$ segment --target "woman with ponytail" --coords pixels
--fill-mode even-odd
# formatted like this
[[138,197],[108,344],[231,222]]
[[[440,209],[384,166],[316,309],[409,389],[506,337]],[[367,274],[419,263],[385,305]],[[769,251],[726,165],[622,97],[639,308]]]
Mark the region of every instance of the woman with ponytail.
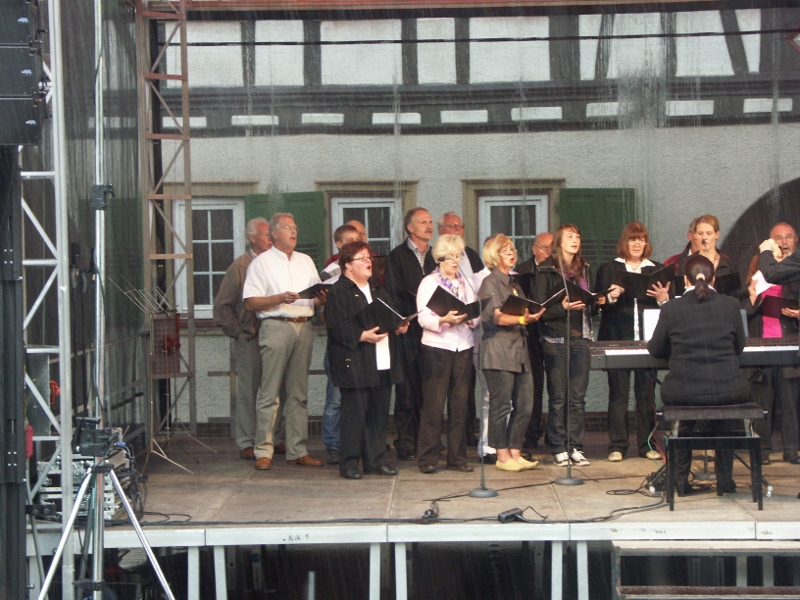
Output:
[[[718,294],[713,288],[715,272],[713,262],[700,254],[691,256],[686,262],[684,272],[686,290],[683,296],[669,302],[662,307],[658,323],[648,345],[648,352],[655,357],[669,360],[669,371],[662,386],[662,400],[665,405],[698,406],[728,405],[745,403],[750,400],[749,383],[740,371],[739,356],[745,347],[745,333],[738,302],[735,298]],[[732,451],[718,452],[715,464],[718,488],[727,493],[734,492],[736,488],[732,478]],[[678,477],[677,488],[680,496],[692,492],[688,480],[691,464],[691,453],[677,456]],[[711,421],[712,425],[718,424],[718,431],[730,431],[733,421]],[[681,422],[681,429],[693,428],[694,422]]]

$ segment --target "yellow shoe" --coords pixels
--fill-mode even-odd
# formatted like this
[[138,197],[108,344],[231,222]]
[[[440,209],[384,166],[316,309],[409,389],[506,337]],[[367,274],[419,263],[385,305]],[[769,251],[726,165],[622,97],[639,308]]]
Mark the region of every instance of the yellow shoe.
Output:
[[533,460],[529,461],[521,457],[514,460],[521,466],[522,470],[529,470],[537,468],[541,462],[538,460]]
[[522,465],[521,465],[513,459],[509,458],[504,464],[498,460],[495,464],[495,468],[502,471],[517,472],[522,471],[523,469]]

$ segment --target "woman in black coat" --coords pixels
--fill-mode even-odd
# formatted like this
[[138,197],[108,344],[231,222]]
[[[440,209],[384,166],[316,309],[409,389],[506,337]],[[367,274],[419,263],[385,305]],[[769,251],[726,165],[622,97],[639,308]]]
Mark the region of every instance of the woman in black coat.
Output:
[[[607,301],[601,308],[602,314],[597,341],[643,340],[643,312],[645,307],[655,307],[667,301],[669,284],[665,287],[659,283],[648,290],[646,299],[637,299],[631,292],[620,285],[624,273],[648,274],[658,270],[663,265],[648,260],[652,253],[647,229],[641,222],[633,221],[624,227],[616,248],[618,259],[602,264],[598,269],[594,291],[607,295]],[[629,435],[627,419],[631,369],[609,369],[607,373],[609,391],[608,418],[609,441],[608,460],[614,462],[622,461],[629,447]],[[633,369],[638,453],[639,457],[660,458],[660,453],[650,450],[650,436],[656,425],[654,396],[656,371],[652,369]]]
[[364,473],[394,476],[398,472],[386,464],[386,429],[390,404],[391,386],[402,381],[400,366],[394,351],[394,335],[406,333],[409,324],[404,321],[392,335],[378,332],[378,327],[367,330],[360,324],[357,315],[372,302],[380,299],[391,305],[388,293],[372,279],[372,259],[369,244],[359,241],[342,246],[339,261],[343,276],[329,289],[325,310],[328,335],[328,353],[334,385],[340,389],[342,397],[340,465],[340,476],[349,479],[361,479],[357,464],[361,458]]
[[[750,385],[740,371],[739,355],[743,352],[746,339],[737,298],[717,294],[713,289],[714,267],[710,260],[698,254],[691,257],[685,263],[685,294],[679,298],[672,300],[663,306],[654,334],[648,343],[648,351],[654,357],[668,360],[669,368],[661,390],[664,405],[711,406],[747,403],[750,399]],[[727,493],[734,492],[736,488],[732,478],[732,451],[719,451],[715,461],[718,488]],[[691,464],[691,451],[679,453],[676,460],[678,475],[677,488],[680,496],[691,492],[688,480]],[[711,425],[721,432],[732,430],[733,421],[710,421]],[[681,422],[681,428],[694,428],[694,422]]]

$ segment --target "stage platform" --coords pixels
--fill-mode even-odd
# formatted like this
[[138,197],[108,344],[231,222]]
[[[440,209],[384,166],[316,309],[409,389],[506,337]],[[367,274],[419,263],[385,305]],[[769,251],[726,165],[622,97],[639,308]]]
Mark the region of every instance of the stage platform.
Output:
[[[764,476],[775,489],[760,512],[752,500],[749,473],[737,460],[734,473],[739,492],[718,498],[710,481],[710,490],[676,500],[675,511],[670,513],[661,493],[653,496],[635,493],[662,462],[634,457],[617,464],[606,461],[606,433],[586,432],[586,454],[592,465],[573,469],[573,475],[584,478],[584,485],[562,486],[553,483],[567,469],[554,466],[547,448],[537,450],[543,465],[532,471],[506,474],[486,464],[486,485],[499,491],[497,498],[471,498],[466,493],[480,484],[480,471],[474,448],[469,451],[475,473],[463,474],[440,469],[433,475],[421,475],[415,463],[398,463],[398,477],[367,476],[357,481],[341,479],[336,465],[312,468],[289,465],[277,454],[270,471],[255,471],[252,461],[241,460],[231,438],[202,438],[212,451],[186,436],[177,436],[165,448],[172,459],[194,472],[190,473],[152,454],[144,472],[148,476],[146,511],[142,524],[152,547],[189,547],[188,589],[192,598],[200,586],[198,548],[213,547],[216,598],[226,598],[225,547],[248,545],[369,545],[369,598],[380,598],[381,567],[394,555],[394,596],[399,600],[408,598],[407,548],[412,544],[507,542],[547,543],[552,557],[560,556],[568,546],[576,558],[574,589],[581,600],[590,598],[586,543],[626,540],[738,540],[754,549],[800,538],[800,466],[782,462],[780,453],[774,454],[772,464],[763,467]],[[130,526],[113,526],[106,530],[106,547],[139,548],[138,539]],[[549,598],[562,598],[563,560],[549,560]],[[498,513],[520,507],[530,522],[499,523]],[[310,454],[322,458],[324,453],[320,439],[310,439]],[[52,548],[55,533],[43,534],[43,548]],[[702,470],[701,454],[696,453],[693,471]],[[138,469],[143,469],[145,456],[139,457]]]

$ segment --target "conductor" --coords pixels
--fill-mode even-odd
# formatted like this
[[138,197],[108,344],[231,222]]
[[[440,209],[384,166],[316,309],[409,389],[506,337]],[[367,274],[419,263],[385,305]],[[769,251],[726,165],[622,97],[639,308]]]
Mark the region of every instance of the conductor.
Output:
[[[739,356],[745,347],[745,333],[739,309],[739,303],[735,298],[718,294],[713,288],[715,270],[712,261],[697,253],[686,261],[684,271],[686,290],[683,296],[664,305],[652,337],[648,343],[648,351],[654,357],[668,360],[669,370],[662,386],[662,400],[665,405],[698,406],[713,406],[745,403],[749,401],[749,384],[740,371]],[[725,493],[735,492],[736,486],[732,479],[733,451],[718,451],[715,464],[718,489]],[[691,466],[691,451],[683,451],[676,456],[677,478],[677,490],[680,497],[692,493],[688,479]],[[731,420],[709,422],[717,433],[730,431],[735,423]],[[694,429],[695,422],[681,422],[681,431]]]

